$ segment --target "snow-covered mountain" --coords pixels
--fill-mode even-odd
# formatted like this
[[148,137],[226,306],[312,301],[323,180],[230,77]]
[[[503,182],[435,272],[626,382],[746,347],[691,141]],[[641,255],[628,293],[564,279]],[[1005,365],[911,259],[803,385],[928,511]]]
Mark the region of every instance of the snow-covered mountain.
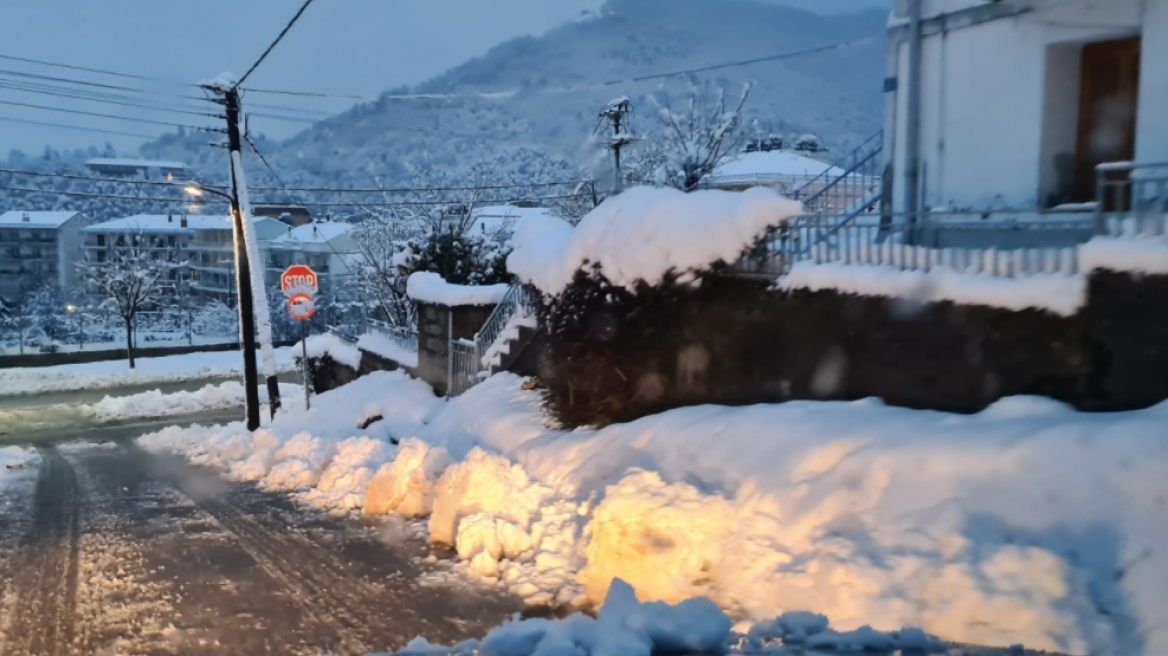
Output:
[[[610,0],[599,13],[570,22],[541,36],[513,39],[417,87],[390,93],[456,94],[520,90],[505,98],[399,99],[385,97],[321,122],[285,142],[269,146],[272,161],[287,182],[308,181],[369,185],[375,178],[388,185],[408,179],[408,164],[427,157],[432,166],[454,171],[487,161],[498,173],[535,174],[535,169],[573,166],[586,169],[597,160],[598,148],[587,143],[601,108],[615,96],[629,95],[634,105],[633,130],[644,135],[656,129],[656,111],[648,96],[685,88],[685,78],[596,86],[601,83],[866,39],[864,44],[845,49],[699,74],[736,95],[745,82],[754,82],[747,124],[757,120],[764,133],[816,132],[835,151],[842,151],[880,128],[885,11],[876,9],[841,15],[820,15],[785,6],[740,0]],[[179,139],[145,147],[150,156],[189,159]],[[532,162],[532,153],[544,153],[551,162]]]
[[[287,186],[396,186],[415,182],[412,172],[418,163],[427,165],[444,183],[497,182],[538,179],[574,179],[582,173],[609,175],[607,158],[592,138],[599,111],[614,97],[628,96],[633,102],[632,130],[648,140],[658,128],[658,110],[649,97],[684,93],[690,79],[680,77],[621,83],[634,78],[851,42],[862,42],[847,48],[701,73],[694,80],[720,87],[735,98],[745,83],[754,82],[744,126],[760,135],[814,132],[835,152],[841,154],[882,127],[883,36],[888,11],[880,9],[829,15],[805,11],[770,0],[611,0],[598,12],[590,13],[539,36],[512,39],[414,88],[393,90],[375,102],[361,104],[283,141],[265,139],[256,125],[252,136]],[[209,147],[207,134],[167,135],[140,148],[142,157],[186,161],[204,181],[223,183],[227,168],[223,149]],[[5,206],[33,209],[83,209],[95,220],[119,214],[126,202],[96,198],[25,195],[4,199]],[[20,168],[83,172],[84,151],[23,157]],[[141,191],[119,185],[39,179],[20,182],[46,189],[131,194]],[[257,159],[248,154],[251,181],[274,187],[280,186]],[[417,100],[391,97],[404,94],[444,94],[455,98]],[[304,202],[307,198],[270,193],[267,200]],[[275,102],[271,96],[248,94],[243,102]],[[513,90],[517,93],[481,98],[472,94]],[[369,62],[369,75],[377,76],[377,62]]]

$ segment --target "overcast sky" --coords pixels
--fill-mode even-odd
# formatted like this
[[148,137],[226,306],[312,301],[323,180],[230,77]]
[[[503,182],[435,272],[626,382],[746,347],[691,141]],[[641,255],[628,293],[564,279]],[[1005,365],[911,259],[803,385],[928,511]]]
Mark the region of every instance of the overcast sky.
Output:
[[[393,86],[418,83],[518,35],[540,33],[599,7],[603,0],[318,0],[249,82],[249,86],[374,95]],[[227,70],[241,75],[301,4],[299,0],[0,0],[0,53],[193,82]],[[161,120],[198,123],[199,118],[33,94],[0,88],[0,118],[20,118],[155,135],[167,128],[5,105],[3,101],[59,106]],[[131,150],[143,140],[0,121],[0,153],[16,146],[34,154],[47,145],[70,147],[111,142],[121,150]],[[28,78],[13,77],[12,70],[117,83],[123,80],[0,60],[0,84]],[[333,110],[344,109],[344,103],[329,104],[254,94],[248,100]],[[256,119],[256,127],[274,137],[288,136],[303,126],[297,124]],[[891,0],[830,0],[836,5],[870,5]],[[808,0],[764,0],[807,6]],[[178,88],[158,88],[159,93],[180,93]]]

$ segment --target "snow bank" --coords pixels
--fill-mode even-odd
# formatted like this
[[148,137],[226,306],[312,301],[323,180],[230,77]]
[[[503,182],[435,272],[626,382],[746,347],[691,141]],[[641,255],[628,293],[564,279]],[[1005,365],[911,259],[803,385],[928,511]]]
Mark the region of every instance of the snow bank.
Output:
[[[980,414],[970,416],[887,407],[878,402],[803,402],[735,408],[712,406],[684,408],[603,429],[563,431],[548,426],[537,394],[511,374],[496,375],[451,402],[436,401],[425,386],[397,373],[360,381],[325,395],[311,417],[293,415],[252,436],[239,429],[172,429],[143,440],[272,486],[284,463],[294,462],[298,494],[320,506],[427,518],[432,539],[452,545],[460,556],[452,571],[502,586],[533,604],[601,605],[613,593],[615,580],[627,580],[643,601],[675,604],[703,596],[735,620],[755,625],[757,641],[780,639],[841,648],[925,639],[919,631],[884,633],[912,625],[948,640],[1003,646],[1017,643],[1072,654],[1156,654],[1168,651],[1168,633],[1154,631],[1168,607],[1168,511],[1162,487],[1168,476],[1168,403],[1139,413],[1082,414],[1051,400],[1021,397],[1002,400]],[[548,651],[590,620],[574,618],[572,626],[520,623],[500,636],[529,635],[532,651],[548,639]],[[817,620],[783,613],[808,610],[830,616],[834,632]],[[387,418],[363,431],[355,426],[373,410]],[[373,430],[388,422],[398,427],[379,436]],[[611,654],[580,638],[573,644]],[[411,439],[390,445],[388,435]]]
[[484,286],[470,286],[447,283],[439,274],[428,272],[415,272],[407,279],[407,295],[415,301],[450,306],[471,306],[494,305],[502,301],[508,289],[508,285],[503,284]]
[[[238,351],[224,351],[200,352],[154,358],[141,358],[136,361],[137,369],[130,370],[125,359],[45,367],[13,368],[0,370],[0,396],[12,396],[92,389],[110,389],[123,386],[153,384],[215,378],[227,378],[239,375],[242,370],[242,359]],[[276,349],[276,356],[282,371],[292,370],[289,348]]]
[[398,363],[405,367],[416,368],[418,364],[418,351],[405,348],[380,332],[373,330],[360,336],[356,344],[358,349],[368,352]]
[[1168,238],[1160,237],[1143,236],[1139,237],[1094,237],[1080,248],[1080,263],[1084,270],[1102,269],[1147,274],[1168,274]]
[[638,187],[608,199],[584,217],[574,230],[566,223],[548,218],[521,222],[512,241],[513,251],[508,258],[508,271],[550,294],[557,294],[569,284],[577,271],[588,264],[596,264],[611,283],[632,288],[639,281],[658,285],[670,271],[679,274],[703,269],[719,261],[733,262],[766,228],[802,214],[802,205],[766,188],[753,188],[741,193],[709,190],[686,193],[674,189]]
[[960,305],[978,305],[1012,310],[1039,309],[1065,316],[1073,315],[1087,302],[1087,284],[1085,275],[1039,274],[1018,278],[1006,278],[990,275],[958,273],[942,268],[925,271],[908,271],[889,266],[830,263],[796,262],[778,285],[783,289],[828,290],[857,295],[904,299],[924,303],[950,301]]
[[292,348],[292,356],[297,362],[301,359],[305,346],[307,347],[307,354],[310,359],[318,359],[328,356],[334,361],[344,365],[354,370],[359,370],[361,366],[361,351],[355,346],[334,334],[330,332],[309,336],[306,341],[308,343],[298,342]]
[[[394,456],[391,441],[419,434],[425,421],[442,403],[429,386],[398,372],[374,372],[351,384],[314,397],[310,411],[300,407],[286,407],[272,423],[250,434],[242,422],[219,426],[170,427],[139,439],[145,448],[178,452],[197,464],[221,469],[233,480],[255,481],[265,489],[298,493],[305,502],[323,509],[352,510],[363,508],[368,490],[382,466]],[[378,499],[380,507],[392,508],[391,504]]]
[[865,626],[853,631],[839,632],[830,629],[826,617],[804,612],[792,612],[756,626],[746,635],[732,633],[730,618],[706,598],[692,599],[673,605],[658,602],[642,603],[628,583],[618,579],[613,581],[597,618],[576,614],[560,620],[535,619],[513,620],[489,632],[483,641],[467,641],[451,647],[432,645],[423,638],[415,638],[398,656],[428,656],[438,654],[473,654],[519,656],[600,656],[647,656],[667,653],[690,654],[754,653],[783,646],[806,647],[843,652],[875,651],[885,653],[897,649],[911,649],[923,653],[943,650],[945,646],[919,629],[908,629],[887,633]]

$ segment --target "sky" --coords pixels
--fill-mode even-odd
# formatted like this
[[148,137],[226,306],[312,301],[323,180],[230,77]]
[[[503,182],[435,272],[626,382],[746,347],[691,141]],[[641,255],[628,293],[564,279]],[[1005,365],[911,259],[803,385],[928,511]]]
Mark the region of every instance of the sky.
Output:
[[[419,83],[516,36],[541,33],[600,7],[602,0],[316,0],[278,48],[249,80],[249,86],[343,94],[374,95],[392,87]],[[181,87],[226,71],[242,74],[299,8],[300,0],[0,0],[0,55],[27,57],[162,78],[171,82],[151,84],[147,103],[190,106],[202,103],[174,97],[194,90]],[[12,147],[38,154],[47,145],[65,148],[112,143],[118,150],[131,153],[144,138],[101,134],[5,121],[11,118],[57,123],[154,136],[170,128],[5,104],[13,102],[62,107],[169,122],[209,125],[213,119],[24,92],[0,87],[0,157]],[[127,80],[0,59],[0,85],[28,83],[27,72],[123,85]],[[253,94],[244,100],[334,112],[346,109],[350,101],[317,101]],[[761,0],[768,2],[829,10],[889,4],[892,0]],[[278,139],[292,135],[306,124],[255,117],[252,128]]]

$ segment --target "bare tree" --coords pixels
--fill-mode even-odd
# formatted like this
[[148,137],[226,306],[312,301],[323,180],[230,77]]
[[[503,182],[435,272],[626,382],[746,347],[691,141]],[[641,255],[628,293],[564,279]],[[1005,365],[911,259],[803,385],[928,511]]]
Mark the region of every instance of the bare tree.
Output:
[[125,326],[127,354],[130,368],[135,368],[134,337],[134,324],[136,316],[144,309],[161,305],[184,281],[179,279],[178,272],[188,264],[179,258],[178,250],[162,238],[155,238],[141,232],[120,237],[114,245],[96,253],[87,253],[86,258],[77,265],[83,282],[97,295],[103,297],[100,306],[117,315]]
[[740,151],[743,136],[740,130],[743,109],[751,91],[750,85],[745,85],[736,106],[727,106],[724,88],[699,87],[691,83],[689,96],[682,108],[677,109],[668,97],[654,98],[662,125],[656,164],[656,177],[658,183],[688,191],[696,188],[703,178],[710,174],[725,160]]

